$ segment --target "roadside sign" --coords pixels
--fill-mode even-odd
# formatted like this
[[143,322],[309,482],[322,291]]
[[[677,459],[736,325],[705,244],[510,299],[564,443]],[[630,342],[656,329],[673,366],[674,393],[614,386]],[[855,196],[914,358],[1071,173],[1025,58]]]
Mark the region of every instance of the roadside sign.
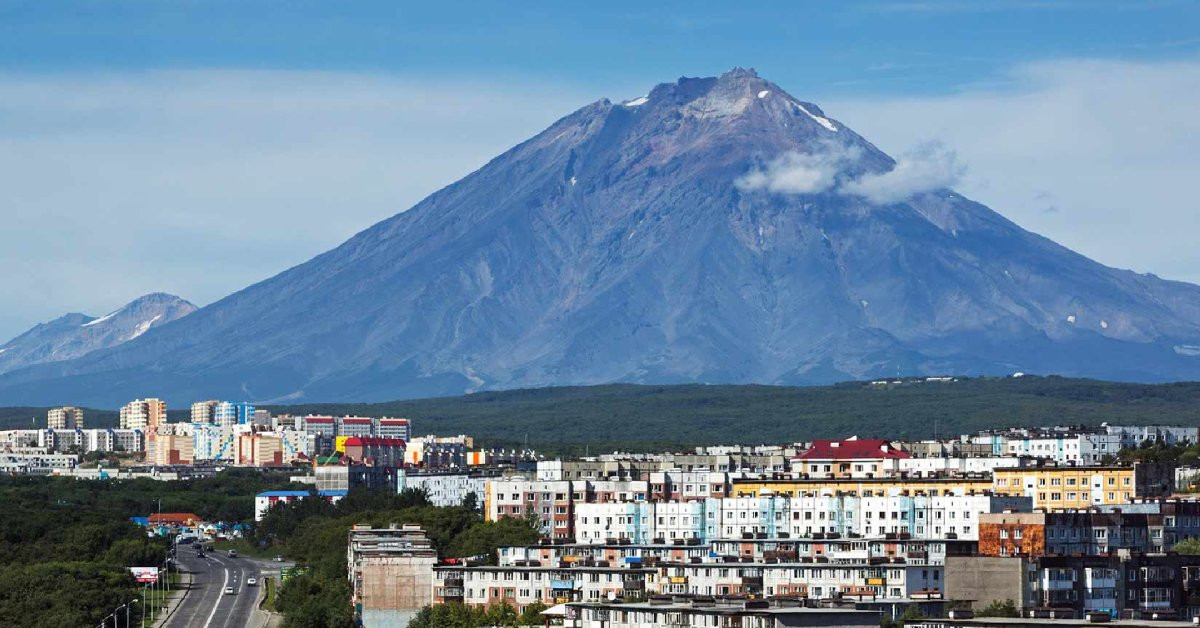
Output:
[[130,567],[129,569],[138,583],[154,583],[158,582],[159,572],[159,567]]

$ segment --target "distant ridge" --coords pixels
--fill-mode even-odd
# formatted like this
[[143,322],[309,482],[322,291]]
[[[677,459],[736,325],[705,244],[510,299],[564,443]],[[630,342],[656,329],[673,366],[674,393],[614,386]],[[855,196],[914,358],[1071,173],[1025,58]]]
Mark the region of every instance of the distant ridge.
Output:
[[100,317],[93,317],[78,313],[69,313],[46,323],[42,323],[0,346],[0,373],[38,364],[74,359],[100,349],[115,347],[138,337],[151,329],[186,316],[198,308],[180,297],[163,293],[151,293],[138,298],[115,311]]

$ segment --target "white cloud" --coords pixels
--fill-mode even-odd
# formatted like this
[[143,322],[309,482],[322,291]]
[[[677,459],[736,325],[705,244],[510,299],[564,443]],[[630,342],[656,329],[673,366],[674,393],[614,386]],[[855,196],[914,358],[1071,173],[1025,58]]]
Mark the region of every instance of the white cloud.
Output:
[[1200,223],[1194,179],[1200,164],[1200,60],[1168,62],[1066,61],[1038,63],[1017,68],[1000,83],[966,88],[948,95],[907,98],[824,99],[823,108],[886,151],[894,151],[934,136],[952,148],[970,168],[955,188],[1026,227],[1106,264],[1200,283],[1200,247],[1194,246]]
[[839,189],[842,193],[864,197],[873,202],[883,204],[898,202],[909,198],[916,194],[953,186],[959,181],[965,170],[955,153],[947,149],[940,142],[923,142],[915,148],[899,156],[893,169],[883,173],[863,175],[857,179],[844,182]]
[[100,315],[145,292],[163,289],[204,304],[316,255],[373,223],[405,209],[438,188],[452,182],[596,96],[589,90],[514,80],[492,82],[396,78],[340,73],[269,71],[174,71],[103,75],[0,75],[0,171],[5,192],[0,214],[4,237],[0,250],[0,294],[6,295],[0,314],[0,343],[39,321],[73,310]]
[[838,175],[846,163],[858,159],[860,151],[856,148],[848,148],[834,142],[827,142],[817,146],[817,150],[811,153],[789,151],[767,163],[765,167],[755,168],[735,181],[738,188],[744,191],[764,190],[784,194],[813,194],[822,192],[834,187],[838,182]]

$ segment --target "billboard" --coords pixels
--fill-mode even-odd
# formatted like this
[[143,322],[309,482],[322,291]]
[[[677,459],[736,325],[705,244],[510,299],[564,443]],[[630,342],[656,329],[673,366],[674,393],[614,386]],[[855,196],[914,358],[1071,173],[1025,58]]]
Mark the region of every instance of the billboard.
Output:
[[129,569],[138,583],[155,583],[158,581],[159,567],[130,567]]

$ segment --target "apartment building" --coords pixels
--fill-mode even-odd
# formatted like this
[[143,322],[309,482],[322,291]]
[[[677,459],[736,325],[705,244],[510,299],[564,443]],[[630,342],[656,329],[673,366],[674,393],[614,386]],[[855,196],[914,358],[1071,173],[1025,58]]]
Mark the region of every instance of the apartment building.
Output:
[[1032,499],[1025,497],[976,494],[970,495],[859,497],[848,495],[799,497],[777,496],[745,497],[667,502],[646,502],[574,504],[576,540],[585,543],[602,543],[627,539],[635,543],[646,543],[654,540],[735,538],[744,534],[765,535],[769,538],[805,538],[828,534],[875,538],[901,534],[922,538],[974,540],[978,538],[978,517],[980,513],[1032,510]]
[[354,525],[348,533],[347,563],[352,592],[351,603],[356,609],[363,626],[405,626],[430,600],[430,593],[434,586],[434,573],[437,557],[431,543],[418,525],[407,525],[385,528],[374,528],[364,525]]
[[870,478],[898,476],[900,460],[912,457],[909,453],[896,448],[888,441],[880,439],[860,439],[854,437],[843,440],[815,440],[809,449],[792,459],[792,470],[811,478]]
[[401,439],[407,441],[411,439],[411,425],[409,420],[405,418],[399,418],[383,417],[376,420],[374,436],[385,438]]
[[165,465],[192,464],[194,460],[194,436],[190,434],[169,433],[164,434],[160,432],[156,438],[156,446],[150,462],[156,465]]
[[231,427],[241,425],[251,425],[254,421],[255,407],[251,404],[243,402],[237,403],[225,401],[218,401],[212,408],[212,423],[225,427]]
[[931,496],[980,494],[992,492],[992,478],[986,475],[945,478],[904,478],[900,477],[827,479],[823,478],[805,478],[787,474],[774,474],[763,478],[731,478],[731,494],[736,497],[749,497],[761,495],[815,496],[822,495],[848,495],[864,497],[884,496],[925,495]]
[[1107,434],[1118,437],[1121,448],[1134,448],[1147,441],[1171,445],[1192,445],[1200,442],[1200,427],[1170,426],[1115,426],[1103,424],[1103,428]]
[[551,605],[579,601],[595,601],[644,596],[657,577],[658,570],[636,566],[616,566],[606,564],[602,561],[580,561],[551,566],[512,565],[508,566],[435,566],[432,593],[433,603],[458,602],[473,606],[487,606],[507,604],[522,612],[526,606],[536,603]]
[[400,471],[399,490],[412,489],[424,491],[432,504],[436,506],[460,506],[469,494],[474,494],[477,508],[484,509],[488,482],[499,477],[496,473],[438,472],[429,472],[421,473]]
[[493,521],[505,517],[535,517],[540,521],[542,534],[554,539],[573,539],[573,508],[575,501],[572,493],[574,484],[570,481],[540,481],[521,478],[506,478],[489,481],[485,496],[486,518]]
[[79,456],[71,454],[49,453],[0,453],[0,473],[5,474],[36,475],[49,475],[58,470],[67,470],[75,468],[79,462]]
[[1019,466],[1028,461],[1018,456],[967,456],[963,457],[914,457],[898,460],[898,474],[903,477],[938,477],[991,474],[996,468]]
[[427,468],[439,468],[466,467],[466,452],[473,447],[473,438],[463,435],[449,437],[426,436],[414,438],[408,441],[405,456],[406,464]]
[[727,559],[696,563],[659,564],[660,576],[657,587],[662,594],[709,596],[781,596],[818,599],[833,597],[900,601],[942,598],[945,590],[944,567],[940,565],[909,565],[906,559],[898,557],[892,561],[843,561],[835,564],[828,559],[815,557],[810,561],[780,562],[760,562]]
[[222,402],[218,400],[207,400],[192,403],[190,407],[190,418],[192,423],[201,423],[210,424],[215,423],[215,416],[216,406]]
[[120,409],[120,428],[125,429],[141,429],[146,430],[150,433],[160,425],[167,422],[166,403],[160,399],[152,398],[133,400]]
[[980,516],[979,554],[985,556],[1002,556],[1103,555],[1123,550],[1136,553],[1166,552],[1180,540],[1200,537],[1200,502],[1191,501],[1167,500],[1117,506],[1068,511],[1013,513],[988,513]]
[[193,423],[192,435],[193,439],[193,459],[197,461],[209,461],[231,463],[237,463],[239,452],[237,439],[240,434],[248,430],[248,426],[224,426],[208,423]]
[[51,408],[47,413],[47,429],[82,429],[85,427],[84,422],[84,413],[82,408],[70,406]]
[[687,471],[673,469],[649,473],[648,480],[651,498],[655,500],[670,500],[677,501],[704,500],[712,498],[721,498],[729,496],[731,491],[730,476],[726,471]]
[[647,459],[627,458],[593,458],[580,460],[545,460],[537,462],[536,479],[546,481],[597,479],[636,480],[646,480],[652,472],[660,470],[662,463],[656,458]]
[[1104,504],[1119,504],[1129,502],[1134,498],[1151,497],[1170,494],[1174,484],[1173,468],[1155,463],[1136,463],[1132,466],[1084,466],[1049,464],[1039,461],[1036,465],[995,469],[993,473],[994,491],[999,494],[1022,495],[1033,498],[1034,508],[1061,509],[1075,509]]
[[570,603],[571,612],[577,617],[571,625],[581,628],[655,628],[663,626],[770,628],[820,626],[875,627],[879,625],[882,617],[881,611],[840,608],[811,608],[799,606],[789,600],[748,600],[698,599],[676,601],[668,596],[658,596],[646,602],[613,605],[602,602],[584,602]]
[[557,565],[561,563],[594,562],[602,561],[611,565],[622,564],[637,565],[650,564],[660,561],[687,562],[706,559],[712,550],[710,545],[699,543],[697,539],[677,539],[670,542],[654,543],[634,543],[627,539],[619,542],[599,544],[579,543],[565,543],[543,539],[539,544],[527,546],[506,546],[498,549],[499,565]]
[[[1200,557],[1158,553],[1144,554],[1119,552],[1103,556],[1086,555],[1027,557],[951,556],[947,564],[947,595],[950,599],[971,600],[977,610],[994,602],[1014,601],[1018,609],[1045,617],[1052,608],[1059,618],[1082,618],[1088,613],[1101,613],[1108,618],[1145,619],[1193,618],[1200,610],[1195,604],[1200,598]],[[914,625],[958,625],[940,622]],[[1047,619],[1030,619],[1030,626],[1035,622],[1046,623]]]

